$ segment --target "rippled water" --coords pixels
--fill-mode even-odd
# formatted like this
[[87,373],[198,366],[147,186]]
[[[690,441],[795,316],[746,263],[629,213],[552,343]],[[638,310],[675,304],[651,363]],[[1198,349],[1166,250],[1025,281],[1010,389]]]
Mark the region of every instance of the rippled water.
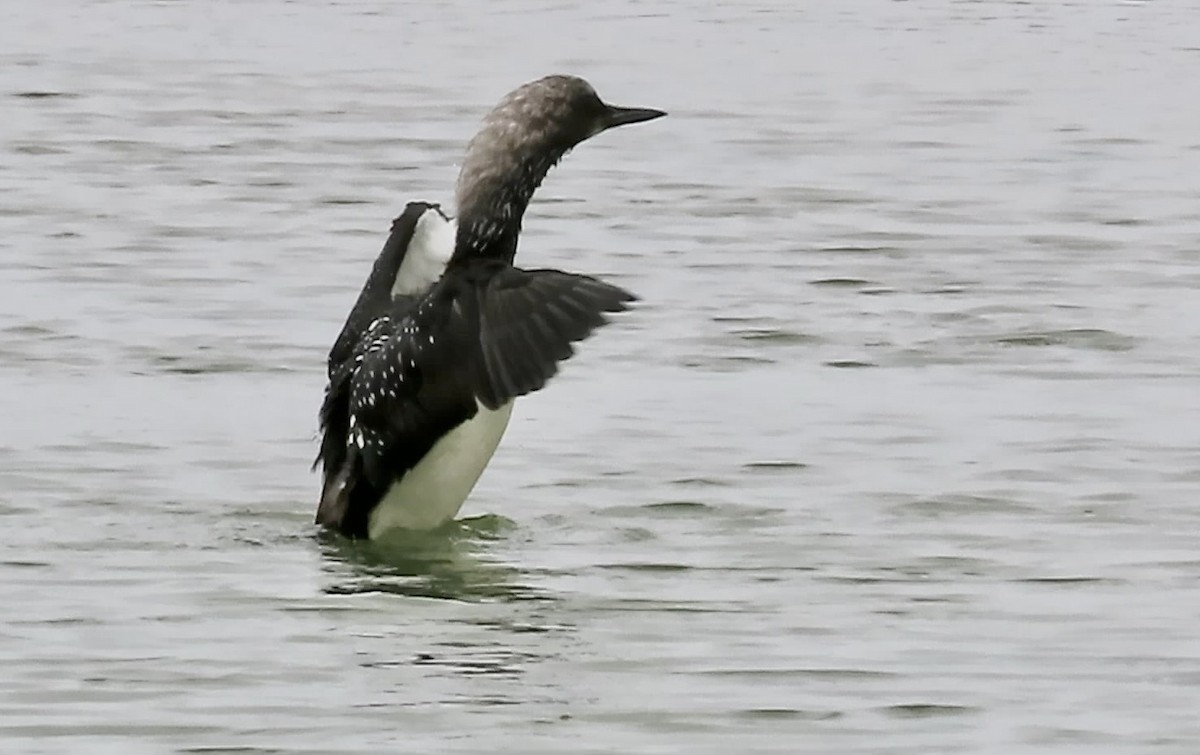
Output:
[[[0,34],[0,564],[0,748],[5,752],[1196,752],[1200,698],[1200,115],[1195,3],[726,3],[614,2],[540,9],[537,3],[59,2],[11,4]],[[449,201],[458,157],[482,113],[510,87],[553,70],[582,73],[612,102],[667,108],[672,117],[583,144],[551,177],[528,216],[520,262],[597,274],[639,292],[644,305],[591,340],[546,391],[521,401],[500,452],[451,532],[378,545],[349,544],[312,528],[318,480],[308,472],[327,350],[394,217],[409,198]]]

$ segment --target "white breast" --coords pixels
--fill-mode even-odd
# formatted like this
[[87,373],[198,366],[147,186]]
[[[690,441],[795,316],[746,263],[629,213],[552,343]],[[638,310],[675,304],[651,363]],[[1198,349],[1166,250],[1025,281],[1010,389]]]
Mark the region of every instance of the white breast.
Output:
[[494,453],[507,426],[512,410],[512,401],[494,411],[480,406],[476,415],[441,438],[414,468],[393,484],[370,516],[369,537],[373,539],[391,529],[427,530],[436,528],[455,517]]
[[438,211],[431,209],[423,213],[417,221],[413,234],[391,289],[391,296],[422,294],[439,279],[453,253],[455,244],[456,222],[443,217]]

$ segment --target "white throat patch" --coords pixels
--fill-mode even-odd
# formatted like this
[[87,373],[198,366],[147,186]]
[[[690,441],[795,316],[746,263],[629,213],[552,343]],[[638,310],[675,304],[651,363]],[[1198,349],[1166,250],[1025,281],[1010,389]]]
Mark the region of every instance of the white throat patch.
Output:
[[439,279],[454,251],[456,231],[456,222],[444,218],[438,211],[431,209],[423,213],[418,220],[412,237],[391,289],[391,296],[422,294]]

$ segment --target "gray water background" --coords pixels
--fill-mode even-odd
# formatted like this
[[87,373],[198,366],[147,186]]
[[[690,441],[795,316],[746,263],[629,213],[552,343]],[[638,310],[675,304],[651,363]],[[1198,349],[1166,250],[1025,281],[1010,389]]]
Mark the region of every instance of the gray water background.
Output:
[[[1200,741],[1200,3],[706,3],[8,2],[0,40],[0,747],[2,752],[462,752],[1197,753]],[[403,202],[416,198],[450,202],[457,159],[483,113],[512,86],[555,70],[585,75],[610,102],[666,108],[671,118],[606,134],[580,147],[550,177],[528,215],[519,263],[595,274],[638,291],[644,304],[589,341],[545,391],[521,400],[499,454],[450,532],[380,545],[349,545],[311,526],[318,480],[309,473],[325,353]]]

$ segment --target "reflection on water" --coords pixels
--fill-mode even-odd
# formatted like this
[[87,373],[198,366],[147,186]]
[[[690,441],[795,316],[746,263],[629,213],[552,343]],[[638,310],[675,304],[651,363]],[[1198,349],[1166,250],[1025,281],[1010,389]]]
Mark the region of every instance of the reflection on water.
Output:
[[486,543],[502,539],[516,528],[512,521],[498,515],[484,515],[451,522],[436,530],[427,532],[396,531],[379,540],[352,540],[324,530],[317,535],[325,563],[324,570],[327,581],[324,591],[328,594],[388,593],[405,596],[458,600],[525,600],[544,599],[537,590],[521,583],[519,570],[487,558]]

